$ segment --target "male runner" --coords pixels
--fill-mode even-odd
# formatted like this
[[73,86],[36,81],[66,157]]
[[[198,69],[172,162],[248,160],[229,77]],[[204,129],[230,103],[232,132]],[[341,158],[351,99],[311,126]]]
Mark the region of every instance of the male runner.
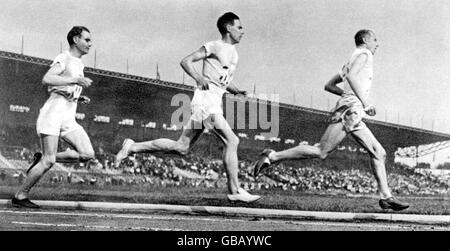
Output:
[[[376,113],[375,107],[368,102],[369,93],[372,84],[373,70],[373,56],[378,47],[378,43],[374,32],[369,30],[360,30],[355,35],[355,40],[356,48],[347,64],[342,69],[340,73],[332,77],[325,86],[325,90],[334,94],[341,96],[332,112],[331,123],[326,130],[318,146],[301,145],[283,151],[277,152],[271,149],[266,149],[262,152],[261,157],[254,165],[254,173],[255,177],[262,171],[268,168],[271,164],[285,160],[315,158],[325,159],[342,141],[348,134],[352,135],[361,146],[369,152],[374,173],[377,181],[380,198],[379,203],[380,207],[384,209],[402,210],[408,208],[408,204],[400,201],[392,196],[388,186],[385,168],[385,163],[386,153],[384,149],[369,129],[362,120],[364,112],[373,117]],[[336,85],[342,82],[345,85],[343,89]]]
[[[238,62],[238,55],[235,46],[241,39],[244,33],[239,17],[233,13],[229,12],[222,15],[216,23],[222,38],[218,40],[205,43],[202,47],[190,54],[181,61],[181,68],[196,81],[197,85],[191,105],[191,116],[180,137],[177,141],[163,138],[145,142],[137,143],[130,139],[125,139],[123,146],[116,156],[115,165],[119,166],[120,162],[129,155],[136,153],[151,153],[155,152],[174,153],[185,155],[203,132],[205,128],[212,131],[225,145],[223,162],[227,172],[228,184],[228,200],[233,201],[252,202],[258,200],[260,196],[250,194],[240,187],[238,179],[238,159],[237,152],[239,139],[234,133],[223,116],[222,97],[226,91],[236,95],[245,95],[246,91],[240,91],[232,82],[233,74]],[[203,74],[198,73],[194,67],[194,62],[203,60]]]
[[[81,102],[86,104],[90,102],[89,98],[81,95],[83,88],[89,87],[92,83],[91,79],[84,77],[84,66],[81,60],[82,56],[88,53],[92,45],[90,32],[86,27],[80,26],[75,26],[68,32],[67,39],[71,49],[60,54],[55,58],[48,71],[43,78],[42,83],[47,86],[50,96],[46,102],[40,110],[36,125],[38,134],[41,142],[42,153],[36,153],[32,164],[27,172],[27,177],[22,185],[12,200],[12,205],[17,207],[38,208],[40,207],[29,200],[28,196],[31,189],[40,179],[56,162],[65,163],[69,163],[86,162],[94,157],[94,151],[92,145],[88,136],[84,129],[76,122],[75,118],[77,102]],[[60,137],[75,149],[74,150],[68,149],[63,152],[57,152],[58,142]]]

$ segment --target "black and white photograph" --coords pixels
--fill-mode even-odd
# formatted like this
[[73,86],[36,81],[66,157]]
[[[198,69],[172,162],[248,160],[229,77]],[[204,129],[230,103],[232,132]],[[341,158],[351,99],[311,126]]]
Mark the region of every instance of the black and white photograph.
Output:
[[142,231],[171,233],[168,244],[172,247],[210,248],[237,247],[272,248],[281,243],[282,232],[355,231],[450,231],[450,2],[442,0],[134,0],[0,0],[0,231]]

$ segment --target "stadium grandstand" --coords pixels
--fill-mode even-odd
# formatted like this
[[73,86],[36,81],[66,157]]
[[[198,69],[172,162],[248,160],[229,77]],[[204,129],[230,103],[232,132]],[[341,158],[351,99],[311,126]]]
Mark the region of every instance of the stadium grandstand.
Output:
[[[86,76],[93,79],[94,86],[84,91],[92,99],[91,104],[86,106],[79,105],[77,117],[79,123],[86,128],[93,140],[100,139],[99,145],[107,151],[115,151],[125,137],[131,137],[139,141],[162,137],[177,137],[181,128],[171,125],[171,116],[178,107],[171,104],[173,97],[177,94],[193,95],[193,87],[181,84],[87,67],[85,70]],[[304,143],[313,144],[318,142],[327,125],[328,112],[303,107],[251,98],[239,100],[227,95],[224,99],[226,115],[227,111],[227,104],[232,104],[236,107],[244,102],[246,119],[244,129],[236,129],[241,139],[241,152],[258,151],[265,147],[283,149],[288,145]],[[38,139],[34,127],[39,110],[47,98],[47,92],[40,82],[52,60],[43,59],[4,51],[0,51],[0,76],[2,93],[0,102],[1,128],[13,134],[14,142],[7,142],[22,146],[36,146]],[[424,145],[449,140],[450,135],[401,125],[371,120],[365,121],[386,149],[391,161],[397,148]],[[279,106],[279,134],[275,137],[260,137],[266,131],[259,126],[255,129],[249,129],[249,105],[256,102],[259,110],[265,105],[269,122],[273,122],[270,117],[271,106]],[[362,151],[349,139],[344,141],[340,149],[344,149],[350,153]],[[200,145],[212,145],[209,138],[201,141]],[[232,118],[235,128],[237,127],[237,118]],[[207,153],[214,153],[213,149],[208,149]]]
[[[117,152],[124,138],[130,137],[138,141],[143,141],[162,137],[177,138],[181,132],[181,127],[171,124],[173,114],[179,109],[179,104],[173,105],[173,97],[180,94],[190,98],[193,96],[193,87],[182,84],[94,68],[85,67],[85,76],[93,79],[93,86],[83,92],[92,99],[90,105],[78,105],[77,120],[88,132],[97,155],[97,163],[88,163],[92,166],[98,165],[98,159],[103,167],[112,161],[111,154]],[[0,50],[0,151],[0,165],[4,170],[16,168],[25,169],[33,152],[39,149],[39,140],[35,130],[35,124],[40,108],[48,97],[47,91],[41,83],[42,77],[49,68],[50,60]],[[329,112],[255,98],[238,99],[226,94],[224,100],[225,115],[240,138],[239,155],[241,169],[245,170],[263,148],[283,149],[300,144],[316,144],[327,126]],[[168,176],[178,174],[182,176],[203,177],[221,176],[219,159],[222,153],[222,147],[213,135],[206,133],[192,150],[197,154],[186,161],[179,159],[175,161],[147,156],[132,158],[131,162],[124,170],[130,174],[140,173]],[[399,149],[443,142],[450,140],[450,135],[422,129],[372,120],[364,120],[387,151],[388,166],[394,164],[395,153],[400,153]],[[305,167],[320,164],[322,173],[318,177],[332,177],[342,175],[359,175],[365,179],[364,175],[350,169],[356,166],[367,166],[370,161],[366,153],[349,136],[326,161],[314,160],[302,162]],[[312,188],[298,180],[300,176],[311,172],[310,168],[299,170],[289,170],[298,177],[293,180],[285,175],[274,173],[275,177],[266,177],[268,182],[251,185],[260,187],[269,184],[274,180],[282,181],[290,186]],[[250,107],[257,107],[258,116],[265,115],[267,123],[257,123],[255,128],[251,128]],[[229,112],[240,107],[245,109],[245,118],[242,122],[236,116],[237,112]],[[346,173],[327,175],[342,166],[351,167]],[[158,167],[165,166],[172,171],[170,175],[166,171],[148,167],[157,163]],[[71,173],[71,169],[62,165],[57,165],[57,171]],[[187,174],[174,162],[183,162],[182,166],[190,166]],[[363,189],[364,183],[351,185],[352,189]],[[266,136],[275,128],[280,133],[270,136]],[[273,108],[277,111],[278,119],[274,117]],[[140,163],[142,168],[135,168]],[[69,180],[76,180],[72,175]],[[61,143],[61,147],[68,147]]]

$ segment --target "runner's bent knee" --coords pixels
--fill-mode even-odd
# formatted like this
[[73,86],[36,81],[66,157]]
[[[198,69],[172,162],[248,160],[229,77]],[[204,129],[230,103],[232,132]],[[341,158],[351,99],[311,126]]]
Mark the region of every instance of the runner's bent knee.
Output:
[[321,145],[319,145],[318,150],[320,150],[316,153],[314,153],[319,155],[317,157],[323,160],[325,160],[332,151],[333,150],[328,149],[329,147],[328,148]]
[[329,152],[321,150],[319,156],[320,159],[324,160],[328,157],[329,153]]
[[238,146],[240,141],[238,137],[236,135],[232,135],[234,136],[231,136],[229,140],[227,142],[228,145],[232,146],[236,146],[236,147]]
[[42,157],[41,162],[44,167],[45,170],[47,170],[51,168],[56,162],[56,155],[45,155],[43,156]]
[[184,141],[185,140],[181,141],[177,141],[177,142],[176,146],[174,150],[178,152],[179,154],[183,155],[187,155],[189,151],[189,141]]
[[385,149],[381,146],[376,146],[378,147],[374,147],[374,152],[375,158],[383,160],[387,159],[386,158],[387,153],[386,153]]
[[95,154],[94,151],[90,150],[88,151],[83,151],[79,152],[79,158],[81,162],[86,162],[90,160],[95,158]]

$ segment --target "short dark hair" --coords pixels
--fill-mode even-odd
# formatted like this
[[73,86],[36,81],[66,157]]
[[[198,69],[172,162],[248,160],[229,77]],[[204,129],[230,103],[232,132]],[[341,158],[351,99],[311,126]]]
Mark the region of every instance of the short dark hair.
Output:
[[67,35],[67,39],[70,46],[74,44],[74,42],[73,38],[77,36],[79,37],[83,31],[90,32],[86,27],[82,26],[74,26],[69,32]]
[[234,25],[234,20],[239,20],[239,17],[235,14],[231,12],[228,12],[219,17],[219,18],[217,22],[217,26],[219,30],[219,31],[222,35],[226,34],[227,30],[226,27],[228,24],[233,25]]
[[364,44],[364,40],[363,39],[368,35],[372,35],[370,34],[374,32],[373,31],[366,29],[361,29],[363,30],[359,30],[355,35],[354,38],[356,46],[358,46]]

